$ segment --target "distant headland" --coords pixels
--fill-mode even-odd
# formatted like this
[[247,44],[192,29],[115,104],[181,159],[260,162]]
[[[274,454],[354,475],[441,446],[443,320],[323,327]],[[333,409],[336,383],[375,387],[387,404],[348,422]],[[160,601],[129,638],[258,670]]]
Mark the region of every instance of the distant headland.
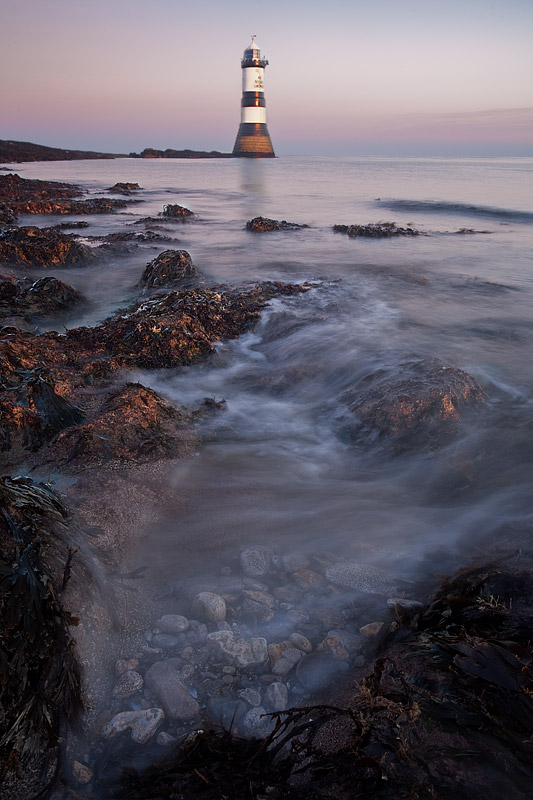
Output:
[[190,159],[213,158],[231,158],[236,157],[231,153],[224,153],[217,151],[200,151],[188,149],[180,150],[171,149],[159,150],[151,148],[146,148],[140,153],[108,153],[65,149],[50,147],[33,143],[8,140],[0,140],[0,162],[13,163],[40,161],[78,160],[127,158],[185,158]]

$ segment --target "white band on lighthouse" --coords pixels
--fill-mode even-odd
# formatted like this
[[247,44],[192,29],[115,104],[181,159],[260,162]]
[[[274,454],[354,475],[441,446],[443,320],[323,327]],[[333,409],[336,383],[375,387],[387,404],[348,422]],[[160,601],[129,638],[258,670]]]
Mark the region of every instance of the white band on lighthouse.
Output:
[[263,91],[264,87],[264,69],[257,67],[248,67],[242,69],[242,78],[243,92],[254,91]]
[[242,107],[241,112],[241,123],[266,123],[266,109],[259,107]]

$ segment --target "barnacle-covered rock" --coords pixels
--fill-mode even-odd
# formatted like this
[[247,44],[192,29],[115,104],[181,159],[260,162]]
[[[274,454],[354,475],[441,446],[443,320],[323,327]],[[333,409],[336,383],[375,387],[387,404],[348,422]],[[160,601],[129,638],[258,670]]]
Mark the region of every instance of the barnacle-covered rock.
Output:
[[285,230],[295,230],[309,227],[308,225],[295,223],[284,220],[277,220],[266,218],[259,216],[248,221],[245,226],[245,229],[254,232],[265,232]]
[[150,287],[158,287],[166,286],[191,280],[198,277],[198,273],[192,261],[190,254],[185,250],[165,250],[154,259],[148,263],[141,278],[141,284]]

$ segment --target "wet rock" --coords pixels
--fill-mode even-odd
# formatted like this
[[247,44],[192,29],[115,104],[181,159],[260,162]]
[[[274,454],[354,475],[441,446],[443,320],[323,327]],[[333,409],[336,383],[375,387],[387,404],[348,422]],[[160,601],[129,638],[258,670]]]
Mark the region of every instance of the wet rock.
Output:
[[261,706],[252,708],[245,714],[242,725],[245,734],[252,737],[263,738],[269,735],[274,726],[271,718],[266,715],[266,710]]
[[267,576],[272,560],[273,552],[271,548],[266,546],[257,545],[247,548],[241,552],[240,557],[241,568],[246,576],[254,578]]
[[144,676],[145,684],[150,691],[160,702],[165,712],[170,718],[180,720],[189,720],[195,717],[199,712],[199,705],[189,692],[179,673],[182,662],[178,659],[169,659],[165,661],[157,661],[148,669]]
[[333,659],[329,654],[323,653],[311,653],[303,657],[298,663],[296,670],[297,678],[306,690],[312,692],[320,690],[331,684],[348,670],[348,665],[345,661]]
[[354,589],[362,592],[388,595],[397,588],[398,579],[392,574],[361,562],[351,561],[346,561],[326,567],[326,577],[331,583],[344,588]]
[[133,670],[137,670],[140,661],[136,658],[132,658],[130,659],[120,659],[115,662],[115,672],[117,676],[119,676],[128,671]]
[[334,634],[333,635],[329,635],[321,642],[317,645],[317,650],[328,654],[335,659],[346,660],[350,657],[345,647],[341,636]]
[[108,188],[108,191],[125,195],[130,195],[137,191],[143,189],[138,183],[126,182],[118,182],[112,186]]
[[276,676],[284,676],[288,674],[295,666],[295,662],[283,656],[272,666],[272,674]]
[[281,556],[280,560],[283,568],[288,572],[293,573],[302,569],[306,569],[309,565],[309,559],[306,555],[299,553],[292,553]]
[[121,699],[129,698],[142,689],[144,682],[142,677],[136,670],[128,670],[120,674],[119,679],[115,685],[112,693],[114,698]]
[[170,614],[166,614],[156,621],[156,626],[161,633],[172,634],[181,633],[187,631],[189,628],[189,620],[185,617],[181,615]]
[[314,590],[324,582],[324,577],[318,573],[310,569],[304,568],[300,568],[292,573],[291,577],[298,587],[304,591]]
[[93,776],[93,771],[86,765],[76,760],[72,763],[72,774],[75,782],[79,785],[86,785],[92,780]]
[[121,712],[117,714],[106,724],[102,730],[102,736],[109,739],[113,738],[126,730],[130,730],[130,735],[133,742],[140,744],[145,744],[153,735],[163,720],[165,715],[162,709],[158,708],[152,708],[145,710],[131,711]]
[[11,228],[0,232],[0,262],[14,264],[20,266],[28,266],[46,268],[87,263],[94,258],[94,251],[86,245],[82,244],[70,235],[57,232],[52,229],[40,228],[33,226],[25,226],[18,228]]
[[226,614],[226,603],[223,597],[217,594],[209,592],[202,592],[195,597],[192,606],[192,612],[200,619],[208,623],[216,623],[225,620]]
[[169,634],[162,633],[158,633],[153,635],[152,641],[152,645],[157,648],[167,649],[171,649],[175,647],[180,644],[180,639],[173,635]]
[[460,430],[461,416],[467,408],[479,408],[484,402],[483,391],[474,378],[457,368],[445,366],[436,362],[417,361],[402,365],[404,376],[399,380],[392,379],[386,371],[365,378],[366,387],[361,391],[350,389],[345,395],[349,409],[359,419],[353,432],[356,436],[367,436],[370,432],[387,438],[398,452],[408,449],[439,447]]
[[409,620],[417,614],[424,608],[424,604],[418,601],[401,598],[389,598],[387,601],[387,605],[390,610],[396,617],[402,621]]
[[309,622],[310,618],[309,614],[301,609],[291,608],[286,612],[287,619],[291,621],[295,625],[304,624]]
[[190,254],[185,250],[167,250],[161,253],[146,266],[140,281],[141,285],[152,287],[168,286],[193,279],[198,277],[198,273],[192,261]]
[[258,691],[249,687],[243,689],[238,692],[239,697],[241,698],[251,706],[260,706],[261,702],[261,693]]
[[25,290],[19,296],[17,305],[22,308],[25,314],[34,314],[47,315],[58,314],[75,308],[85,302],[84,296],[70,285],[52,276],[46,276],[35,281]]
[[174,219],[178,219],[182,220],[187,218],[193,216],[193,212],[186,208],[180,205],[176,204],[168,204],[164,206],[161,216],[168,218]]
[[396,236],[416,236],[420,235],[420,231],[410,227],[400,228],[393,222],[362,225],[334,225],[332,229],[336,232],[346,233],[349,237],[384,238],[388,238]]
[[256,669],[262,666],[267,662],[268,657],[267,642],[263,637],[245,638],[237,636],[231,631],[217,631],[212,633],[208,634],[207,639],[217,655],[229,663],[241,669]]
[[384,625],[384,622],[377,621],[375,622],[369,623],[359,628],[360,632],[365,636],[371,638],[379,634],[382,629]]
[[118,208],[123,208],[127,206],[127,201],[107,198],[88,198],[80,200],[72,199],[80,196],[82,192],[80,188],[70,184],[56,182],[24,179],[15,174],[0,176],[0,204],[5,204],[13,214],[76,214],[109,213]]
[[168,747],[175,744],[177,742],[177,738],[171,735],[167,731],[163,731],[158,734],[156,741],[157,744],[162,747]]
[[243,619],[250,619],[256,622],[268,622],[274,617],[276,601],[272,595],[262,591],[256,591],[246,590],[242,592],[240,600],[240,613]]
[[273,711],[277,712],[287,710],[289,703],[289,695],[288,690],[285,684],[277,681],[270,684],[267,688],[265,694],[265,700],[268,705]]
[[310,227],[308,225],[289,222],[282,220],[277,220],[261,217],[256,217],[246,223],[245,229],[254,232],[265,232],[285,230],[292,230]]
[[292,643],[302,652],[309,653],[313,650],[313,646],[311,642],[307,637],[302,634],[297,632],[292,632],[289,638]]

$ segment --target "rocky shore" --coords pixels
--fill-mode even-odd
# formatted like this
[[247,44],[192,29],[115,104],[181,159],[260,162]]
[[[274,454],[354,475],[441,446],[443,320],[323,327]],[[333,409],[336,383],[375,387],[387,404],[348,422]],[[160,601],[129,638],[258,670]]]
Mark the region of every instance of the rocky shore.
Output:
[[[157,472],[202,447],[202,425],[224,410],[224,400],[210,397],[195,405],[174,403],[128,376],[132,370],[174,370],[210,358],[218,343],[250,332],[271,300],[286,297],[303,302],[312,285],[271,282],[241,287],[207,286],[186,249],[161,249],[133,279],[135,299],[95,325],[36,333],[32,321],[67,314],[87,300],[63,279],[69,269],[137,244],[129,232],[111,234],[90,247],[62,226],[17,226],[19,214],[108,214],[142,198],[138,183],[117,183],[107,191],[127,198],[85,197],[79,186],[26,179],[11,174],[0,176],[0,314],[0,447],[4,476],[0,482],[0,609],[2,621],[0,779],[9,799],[49,796],[56,800],[87,798],[225,797],[280,798],[376,797],[468,798],[490,796],[524,797],[530,777],[531,735],[533,556],[526,529],[503,529],[491,548],[491,563],[423,584],[353,553],[348,558],[324,549],[297,553],[267,541],[237,547],[217,569],[183,577],[153,593],[127,559],[144,520],[155,519],[166,499]],[[467,372],[435,359],[414,358],[402,365],[402,379],[383,370],[359,377],[340,399],[339,428],[349,447],[382,447],[388,459],[403,453],[437,450],[456,438],[467,415],[484,413],[485,390]],[[158,215],[140,220],[156,238],[158,223],[195,224],[193,210],[167,203]],[[419,232],[385,223],[379,226],[334,226],[351,236],[415,236]],[[246,224],[252,232],[292,230],[308,226],[258,217]],[[61,474],[66,489],[60,494],[38,480],[41,474]],[[20,271],[30,266],[47,273],[36,281]]]

